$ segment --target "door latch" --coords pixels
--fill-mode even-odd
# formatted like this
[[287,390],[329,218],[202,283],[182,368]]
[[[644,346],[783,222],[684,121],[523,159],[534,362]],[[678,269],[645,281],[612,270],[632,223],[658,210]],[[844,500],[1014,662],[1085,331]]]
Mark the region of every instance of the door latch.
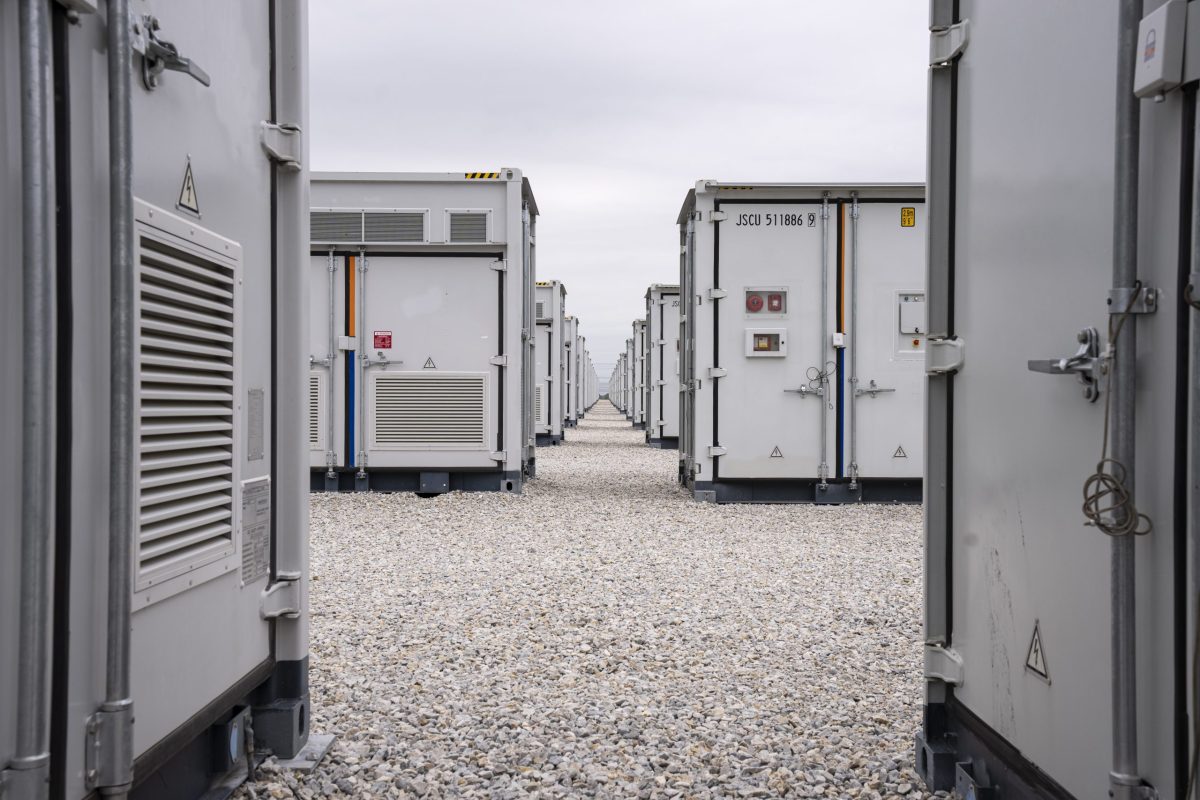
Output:
[[1099,382],[1105,371],[1105,361],[1100,355],[1099,334],[1096,328],[1088,327],[1078,331],[1077,338],[1080,346],[1075,354],[1066,358],[1042,360],[1028,360],[1029,371],[1055,375],[1075,374],[1083,386],[1083,397],[1090,402],[1095,402],[1100,395]]
[[160,23],[154,15],[144,15],[139,19],[134,19],[132,33],[133,50],[142,56],[142,75],[144,84],[148,90],[153,90],[159,85],[161,73],[165,70],[179,71],[190,76],[206,87],[211,85],[211,79],[207,73],[190,59],[182,56],[175,45],[158,37]]
[[803,397],[812,396],[823,396],[825,391],[821,388],[814,388],[803,385],[795,389],[784,389],[784,393],[796,393]]
[[876,381],[872,379],[865,388],[856,388],[854,393],[856,397],[869,394],[874,398],[878,396],[878,394],[883,393],[895,392],[895,388],[885,388],[877,386]]

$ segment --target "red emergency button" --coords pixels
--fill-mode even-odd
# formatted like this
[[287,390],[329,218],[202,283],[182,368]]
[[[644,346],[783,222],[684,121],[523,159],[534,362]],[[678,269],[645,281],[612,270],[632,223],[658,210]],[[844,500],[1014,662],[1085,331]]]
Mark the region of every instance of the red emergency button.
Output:
[[764,303],[762,296],[758,294],[748,294],[746,300],[746,307],[751,312],[758,312],[762,310]]

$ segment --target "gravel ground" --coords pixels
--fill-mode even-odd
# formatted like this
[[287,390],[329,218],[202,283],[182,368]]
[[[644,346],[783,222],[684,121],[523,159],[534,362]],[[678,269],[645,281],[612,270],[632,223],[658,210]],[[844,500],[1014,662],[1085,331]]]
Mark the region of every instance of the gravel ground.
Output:
[[926,797],[911,765],[912,740],[920,718],[920,509],[912,507],[717,506],[692,502],[674,483],[677,453],[649,449],[611,405],[602,401],[561,446],[538,450],[538,476],[521,496],[457,493],[424,500],[407,493],[312,496],[312,730],[337,734],[336,745],[314,773],[282,772],[269,760],[239,797],[696,797]]

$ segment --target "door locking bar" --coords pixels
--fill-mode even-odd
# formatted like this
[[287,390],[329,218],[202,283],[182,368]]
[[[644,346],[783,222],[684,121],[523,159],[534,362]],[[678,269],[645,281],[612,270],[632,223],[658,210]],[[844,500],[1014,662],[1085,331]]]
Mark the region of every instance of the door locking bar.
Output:
[[896,392],[895,388],[878,387],[875,380],[870,380],[866,388],[855,388],[855,396],[869,395],[876,398],[880,393]]
[[142,56],[142,75],[144,84],[148,90],[153,90],[159,85],[161,73],[165,70],[177,71],[188,75],[206,87],[212,85],[209,74],[190,59],[180,55],[178,48],[170,42],[159,38],[160,22],[152,15],[144,15],[133,22],[133,50]]
[[812,396],[824,396],[824,392],[823,388],[814,388],[806,386],[800,386],[799,388],[793,389],[784,389],[784,393],[796,393],[803,397]]
[[1055,375],[1076,375],[1083,386],[1083,395],[1086,400],[1094,403],[1100,395],[1099,382],[1105,371],[1105,359],[1100,356],[1099,334],[1096,328],[1088,327],[1078,331],[1077,338],[1080,346],[1075,354],[1066,358],[1042,360],[1029,360],[1027,366],[1030,371]]

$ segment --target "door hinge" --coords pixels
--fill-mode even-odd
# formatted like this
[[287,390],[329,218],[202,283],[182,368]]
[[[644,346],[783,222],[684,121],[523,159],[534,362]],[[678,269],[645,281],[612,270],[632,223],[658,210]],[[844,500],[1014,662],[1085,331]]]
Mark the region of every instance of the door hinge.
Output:
[[707,297],[710,300],[716,300],[724,298],[728,296],[727,290],[716,288],[708,290]]
[[719,446],[714,446],[710,445],[707,449],[709,458],[713,458],[725,455],[727,452],[726,448]]
[[956,372],[963,366],[965,360],[964,341],[958,338],[950,339],[936,338],[930,338],[926,340],[925,371],[927,375],[950,374]]
[[507,355],[498,355],[490,358],[489,362],[491,365],[508,367],[508,359]]
[[666,380],[659,380],[655,382],[656,387],[657,386],[665,386],[667,382]]
[[492,461],[503,462],[507,460],[507,456],[506,451],[494,451],[489,454]]
[[496,271],[501,272],[506,272],[508,268],[506,259],[501,259],[491,263],[490,268]]
[[288,618],[299,618],[301,605],[300,590],[300,582],[301,576],[299,572],[281,572],[276,576],[276,580],[260,593],[260,615],[261,619]]
[[291,171],[299,171],[301,167],[301,152],[302,148],[301,129],[297,125],[286,123],[277,124],[264,121],[260,123],[260,139],[263,149],[271,160],[279,164],[281,168]]
[[963,53],[968,43],[969,37],[968,21],[964,20],[947,26],[938,26],[930,29],[930,45],[929,66],[936,68],[948,66]]
[[84,770],[85,786],[88,790],[111,789],[128,786],[132,783],[133,761],[133,703],[130,698],[118,703],[104,704],[87,719],[84,758]]
[[727,212],[719,210],[709,210],[709,222],[712,223],[723,221],[727,219]]
[[708,377],[711,379],[718,379],[727,376],[727,369],[718,367],[710,367],[708,370]]
[[962,657],[955,651],[938,644],[926,643],[924,650],[924,677],[929,680],[937,680],[949,685],[958,686],[963,683],[964,673],[964,666]]

